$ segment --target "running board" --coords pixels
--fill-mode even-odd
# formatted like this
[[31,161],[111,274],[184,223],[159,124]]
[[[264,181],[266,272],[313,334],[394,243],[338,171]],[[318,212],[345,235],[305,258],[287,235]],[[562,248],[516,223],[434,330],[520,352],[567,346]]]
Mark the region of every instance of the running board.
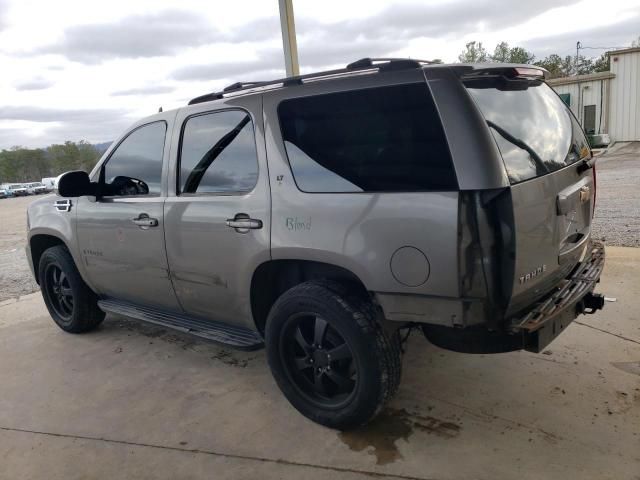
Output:
[[220,344],[240,350],[254,350],[264,347],[263,340],[258,332],[244,327],[233,326],[214,321],[204,320],[178,313],[168,313],[152,308],[135,305],[111,299],[98,300],[98,305],[103,311],[128,317],[186,333]]

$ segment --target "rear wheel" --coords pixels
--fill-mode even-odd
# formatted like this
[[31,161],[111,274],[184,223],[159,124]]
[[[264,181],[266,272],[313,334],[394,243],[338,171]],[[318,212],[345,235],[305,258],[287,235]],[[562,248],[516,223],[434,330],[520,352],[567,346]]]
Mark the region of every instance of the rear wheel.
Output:
[[82,333],[93,329],[101,323],[105,315],[97,306],[97,297],[82,279],[72,258],[66,247],[58,245],[47,249],[41,256],[38,269],[38,276],[44,301],[51,316],[58,326],[67,332],[76,333]]
[[376,320],[375,309],[369,300],[338,284],[323,282],[308,282],[292,288],[281,296],[271,310],[266,326],[266,343],[269,362],[273,375],[281,390],[296,409],[315,422],[337,429],[348,429],[364,424],[376,416],[398,388],[401,372],[400,346],[397,333],[387,334]]

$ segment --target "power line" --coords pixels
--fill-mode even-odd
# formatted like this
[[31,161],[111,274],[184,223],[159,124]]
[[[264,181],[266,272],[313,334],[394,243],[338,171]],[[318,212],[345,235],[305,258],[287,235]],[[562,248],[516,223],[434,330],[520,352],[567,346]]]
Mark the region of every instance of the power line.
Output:
[[620,46],[600,47],[594,47],[584,46],[580,46],[579,49],[586,49],[603,50],[601,49],[608,50],[613,50],[629,48],[629,47],[624,46]]

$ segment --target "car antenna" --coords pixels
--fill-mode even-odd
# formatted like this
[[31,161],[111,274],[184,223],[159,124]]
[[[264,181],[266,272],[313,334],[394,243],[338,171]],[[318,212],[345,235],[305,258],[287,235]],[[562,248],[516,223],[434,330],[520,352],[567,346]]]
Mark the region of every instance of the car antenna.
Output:
[[162,105],[161,107],[160,105],[158,112],[158,113],[162,113],[163,111]]

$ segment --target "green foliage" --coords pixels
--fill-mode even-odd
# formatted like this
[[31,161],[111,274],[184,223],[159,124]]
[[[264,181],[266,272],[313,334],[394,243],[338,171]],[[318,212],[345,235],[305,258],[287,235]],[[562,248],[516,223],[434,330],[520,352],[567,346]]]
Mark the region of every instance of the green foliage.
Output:
[[460,54],[458,58],[461,63],[483,63],[489,61],[489,56],[486,50],[483,46],[481,42],[472,41],[466,44],[465,50]]
[[531,64],[536,57],[530,52],[521,47],[514,47],[509,50],[509,58],[508,62],[510,63]]
[[510,58],[510,50],[509,46],[507,42],[501,42],[495,46],[493,55],[491,57],[492,61],[497,62],[504,63],[508,63]]
[[[597,58],[588,58],[582,55],[576,56],[569,55],[562,57],[556,54],[552,54],[540,60],[534,62],[535,57],[532,53],[521,47],[510,47],[507,42],[500,42],[495,46],[493,54],[489,55],[481,42],[472,41],[466,44],[465,50],[457,57],[461,63],[477,63],[490,62],[532,64],[548,69],[551,78],[562,77],[609,71],[610,67],[610,61],[606,52]],[[638,38],[632,46],[640,46],[640,36]]]
[[593,64],[594,70],[594,72],[605,72],[610,70],[610,58],[608,54],[607,53],[603,53]]
[[488,62],[509,63],[515,63],[528,64],[533,62],[535,56],[520,46],[511,48],[507,42],[501,42],[497,44],[492,55],[488,54],[487,50],[483,46],[482,42],[473,41],[466,44],[465,49],[458,57],[459,61],[463,63],[484,63]]
[[508,42],[501,42],[495,46],[493,55],[491,55],[491,61],[501,63],[513,63],[528,64],[533,62],[535,56],[523,48],[521,47],[516,47],[510,48]]
[[539,66],[544,68],[550,72],[552,78],[556,77],[560,77],[564,75],[564,64],[563,60],[560,56],[556,54],[552,54],[547,57],[546,58],[535,63],[536,66]]
[[52,145],[44,149],[31,149],[20,147],[14,147],[8,150],[0,150],[0,182],[21,182],[38,181],[45,177],[52,177],[69,170],[81,170],[90,171],[96,163],[100,157],[100,152],[92,145],[84,141],[77,143],[68,141],[61,145]]

